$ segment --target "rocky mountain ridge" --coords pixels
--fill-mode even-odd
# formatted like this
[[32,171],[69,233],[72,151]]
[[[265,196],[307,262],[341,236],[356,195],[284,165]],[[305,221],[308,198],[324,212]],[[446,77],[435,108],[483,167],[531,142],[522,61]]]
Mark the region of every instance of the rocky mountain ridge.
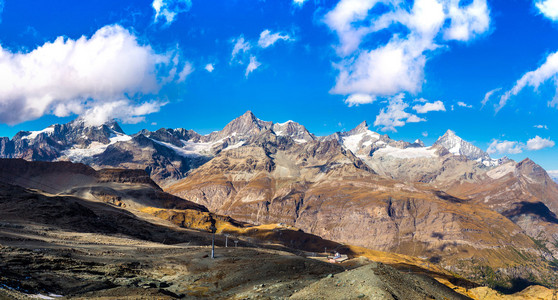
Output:
[[[309,132],[304,126],[293,121],[282,123],[274,123],[258,119],[249,111],[227,124],[222,130],[205,135],[201,135],[192,130],[162,128],[156,131],[143,130],[133,135],[126,135],[115,121],[95,127],[86,126],[84,120],[77,119],[67,124],[57,124],[40,131],[30,132],[21,131],[11,139],[5,137],[0,139],[0,157],[50,161],[65,160],[85,163],[95,167],[121,167],[146,169],[157,182],[162,183],[182,178],[190,171],[206,162],[224,150],[237,148],[256,142],[265,131],[299,144],[315,141],[321,142],[335,140],[345,149],[362,158],[372,169],[379,168],[373,161],[375,153],[393,158],[414,158],[442,156],[448,152],[454,155],[463,155],[470,160],[478,160],[488,166],[499,165],[498,161],[493,160],[482,150],[464,141],[449,131],[431,147],[425,147],[420,139],[413,143],[392,140],[389,136],[379,134],[370,130],[366,121],[348,132],[337,132],[328,136],[318,137]],[[384,174],[392,177],[397,178],[394,174]]]
[[471,274],[477,264],[495,268],[506,274],[516,272],[521,277],[537,271],[532,265],[558,256],[558,249],[552,246],[557,241],[558,187],[541,167],[529,160],[517,163],[508,159],[494,160],[483,151],[449,131],[429,148],[419,140],[413,142],[397,141],[374,132],[365,121],[352,130],[321,137],[311,134],[304,126],[292,121],[278,124],[259,120],[249,111],[227,124],[222,130],[205,135],[184,129],[143,130],[133,135],[125,134],[116,123],[90,128],[77,121],[62,125],[55,125],[38,132],[20,132],[12,139],[2,138],[1,156],[20,157],[30,160],[73,161],[85,163],[96,169],[107,168],[142,169],[167,192],[204,206],[217,213],[258,224],[283,223],[332,240],[409,255],[425,257],[457,272]]

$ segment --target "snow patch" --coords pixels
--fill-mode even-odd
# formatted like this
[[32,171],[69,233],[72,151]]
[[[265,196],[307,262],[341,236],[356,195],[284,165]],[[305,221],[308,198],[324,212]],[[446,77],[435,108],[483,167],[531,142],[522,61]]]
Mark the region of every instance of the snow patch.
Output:
[[102,153],[106,150],[108,146],[114,144],[118,142],[123,142],[128,141],[132,139],[132,137],[124,134],[118,133],[113,133],[109,140],[111,141],[107,144],[103,144],[98,142],[91,142],[87,148],[78,148],[75,146],[69,149],[63,151],[62,154],[67,157],[70,161],[75,162],[81,162],[88,158]]
[[299,144],[307,143],[307,141],[303,139],[294,139],[295,142]]
[[390,146],[385,147],[374,152],[374,156],[378,156],[385,155],[390,156],[401,159],[424,158],[429,158],[436,157],[436,150],[429,147],[411,147],[403,149]]
[[184,145],[183,147],[179,147],[169,143],[153,140],[153,141],[157,143],[173,150],[179,155],[187,157],[196,156],[207,156],[206,152],[208,155],[212,147],[216,143],[198,143],[182,140],[181,141]]
[[379,134],[371,131],[369,130],[364,131],[364,132],[356,134],[343,137],[342,136],[342,140],[344,147],[355,153],[359,150],[361,145],[364,146],[362,142],[364,139],[364,141],[377,140],[381,137],[380,136]]
[[276,123],[277,125],[282,126],[286,125],[290,123],[294,123],[294,121],[290,120],[287,121],[283,123]]
[[235,149],[240,147],[244,145],[244,143],[246,142],[243,141],[239,142],[233,145],[230,145],[223,150],[234,149]]
[[30,131],[32,132],[28,135],[21,138],[23,139],[34,139],[40,134],[45,133],[49,135],[50,135],[54,133],[54,127],[49,127],[39,131]]

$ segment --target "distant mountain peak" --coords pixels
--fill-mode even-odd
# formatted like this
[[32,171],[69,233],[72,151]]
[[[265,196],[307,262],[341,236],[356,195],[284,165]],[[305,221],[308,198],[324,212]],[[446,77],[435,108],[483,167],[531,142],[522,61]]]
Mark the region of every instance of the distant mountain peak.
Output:
[[453,130],[449,129],[448,129],[443,136],[452,136],[457,137],[456,133]]
[[230,122],[220,131],[214,132],[209,135],[209,141],[216,141],[225,138],[235,136],[250,136],[258,133],[262,131],[270,129],[273,123],[271,122],[263,121],[257,118],[252,112],[253,111],[248,110],[242,115],[236,118]]
[[244,113],[244,114],[237,118],[237,119],[248,120],[253,120],[251,121],[259,120],[253,113],[251,110],[249,110]]
[[315,136],[308,131],[304,126],[296,122],[290,120],[283,123],[277,123],[273,124],[272,129],[277,136],[289,136],[293,138],[297,142],[306,142],[310,141],[315,140]]
[[92,128],[93,129],[99,128],[106,127],[118,133],[120,133],[124,134],[124,133],[122,129],[116,120],[117,119],[112,119],[108,120],[101,124],[96,125],[89,122],[82,117],[79,117],[65,124],[67,126],[71,128],[80,129]]
[[470,143],[464,140],[460,137],[456,135],[454,131],[448,129],[443,136],[440,137],[433,145],[439,145],[445,148],[454,155],[461,155],[466,157],[471,160],[490,160],[490,156],[484,151]]
[[362,121],[358,126],[351,130],[347,132],[349,135],[361,133],[365,132],[369,130],[369,127],[367,121]]

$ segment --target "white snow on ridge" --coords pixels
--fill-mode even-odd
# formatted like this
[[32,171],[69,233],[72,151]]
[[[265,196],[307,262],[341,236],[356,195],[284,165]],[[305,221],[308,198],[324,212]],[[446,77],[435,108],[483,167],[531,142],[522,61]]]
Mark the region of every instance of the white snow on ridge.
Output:
[[239,142],[233,145],[230,145],[224,149],[222,150],[234,149],[238,148],[244,145],[244,143],[246,142],[242,141],[240,142]]
[[23,139],[35,139],[39,134],[44,133],[50,134],[54,133],[54,127],[48,127],[44,129],[39,131],[30,131],[32,132],[28,135],[21,138]]
[[76,148],[74,147],[64,151],[61,153],[73,162],[81,162],[85,159],[102,153],[106,150],[109,145],[114,144],[118,142],[130,141],[133,137],[123,134],[119,133],[115,133],[109,138],[110,142],[108,144],[104,144],[97,142],[93,142],[86,148]]
[[380,156],[384,155],[391,156],[397,158],[403,159],[422,158],[430,158],[437,157],[436,150],[429,147],[417,147],[419,148],[411,147],[403,149],[390,146],[385,147],[374,152],[374,156]]
[[276,123],[276,125],[282,126],[286,125],[290,123],[294,123],[294,121],[290,120],[287,121],[283,123]]
[[178,154],[182,156],[188,157],[195,156],[206,156],[205,153],[209,153],[210,149],[216,143],[198,143],[182,140],[181,141],[184,145],[184,147],[179,147],[172,144],[152,139],[154,142],[164,146],[173,150]]
[[381,136],[377,133],[368,130],[366,131],[361,133],[348,136],[342,137],[343,145],[348,149],[355,153],[359,150],[359,146],[361,143],[365,138],[369,138],[369,140],[378,140]]

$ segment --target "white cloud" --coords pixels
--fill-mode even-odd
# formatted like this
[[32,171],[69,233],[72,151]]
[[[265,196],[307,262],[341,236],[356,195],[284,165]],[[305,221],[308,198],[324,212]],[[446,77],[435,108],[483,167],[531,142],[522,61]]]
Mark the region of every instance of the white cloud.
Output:
[[538,0],[540,1],[536,1],[535,5],[544,16],[554,21],[558,21],[558,0]]
[[283,35],[279,32],[273,33],[270,32],[272,31],[266,29],[266,30],[262,31],[259,38],[258,43],[259,47],[264,48],[270,47],[274,44],[279,40],[290,41],[291,39],[289,35],[287,34]]
[[[162,85],[171,81],[179,81],[184,79],[187,66],[176,76],[179,60],[177,55],[156,53],[149,45],[140,45],[135,36],[120,26],[112,25],[101,28],[90,38],[84,37],[74,40],[59,37],[53,42],[49,42],[29,52],[11,52],[0,47],[0,123],[15,124],[38,118],[46,114],[53,114],[60,117],[84,113],[98,106],[110,107],[110,103],[117,102],[121,108],[123,101],[127,101],[129,107],[147,107],[129,99],[139,99],[143,96],[158,92]],[[130,113],[130,118],[139,117],[138,112],[154,111],[137,108]],[[155,102],[151,102],[151,107],[157,106]]]
[[548,129],[547,125],[536,125],[533,127],[540,129]]
[[431,103],[427,102],[421,105],[416,104],[418,105],[413,106],[413,111],[414,109],[417,113],[422,114],[427,113],[433,111],[446,111],[446,109],[442,101],[436,101]]
[[191,74],[194,70],[193,66],[188,62],[186,62],[181,72],[179,72],[177,80],[177,82],[183,82],[189,74]]
[[429,132],[425,131],[423,132],[422,133],[423,138],[424,137],[428,137],[428,133]]
[[232,61],[236,58],[238,54],[242,53],[246,53],[251,49],[251,45],[247,40],[246,42],[244,38],[245,37],[241,36],[239,38],[231,40],[234,44],[233,49],[231,55],[231,61]]
[[[558,72],[558,51],[549,55],[544,63],[536,70],[525,73],[515,84],[512,89],[503,94],[500,98],[499,104],[496,107],[496,112],[503,108],[511,97],[516,95],[523,90],[526,86],[530,86],[536,89],[543,83],[549,80],[553,80],[553,83],[558,91],[558,82],[556,81]],[[558,106],[558,93],[555,93],[553,100],[549,101],[548,105],[552,107]]]
[[549,139],[545,139],[540,137],[537,135],[536,137],[528,140],[526,145],[528,150],[540,150],[544,148],[553,147],[555,144],[555,142]]
[[397,131],[395,127],[401,127],[408,123],[414,123],[423,121],[427,121],[411,113],[405,112],[405,109],[409,107],[409,105],[403,101],[404,95],[400,94],[393,97],[389,100],[389,104],[387,108],[382,109],[376,118],[373,126],[382,126],[381,131]]
[[558,183],[558,170],[548,170],[547,172],[550,177],[556,182]]
[[472,105],[468,105],[467,103],[460,101],[457,102],[458,106],[466,108],[470,108],[474,107]]
[[245,73],[245,77],[248,77],[249,74],[255,70],[260,66],[261,66],[261,63],[258,62],[255,56],[250,56],[250,61],[246,69]]
[[522,148],[525,146],[520,143],[515,141],[505,141],[493,140],[488,149],[487,148],[487,153],[492,154],[517,154],[522,153]]
[[448,7],[448,17],[451,23],[450,27],[445,29],[444,34],[444,38],[448,40],[469,41],[477,35],[482,34],[488,30],[490,23],[489,10],[485,0],[475,0],[466,7],[461,7],[459,3],[461,0],[451,0]]
[[159,101],[146,102],[138,105],[134,104],[129,100],[125,99],[111,102],[103,103],[86,110],[81,116],[89,126],[96,126],[101,125],[107,121],[114,118],[120,120],[124,123],[130,124],[134,124],[145,121],[145,115],[157,112],[159,111],[161,107],[167,104],[166,102],[157,102]]
[[165,23],[167,26],[174,22],[177,15],[181,13],[186,12],[191,8],[192,4],[191,0],[155,0],[152,2],[152,6],[155,11],[154,23],[158,23],[159,19],[164,19]]
[[369,95],[365,94],[353,94],[349,96],[345,101],[350,106],[356,105],[363,104],[371,103],[375,101],[375,98]]
[[498,92],[503,88],[496,88],[486,93],[482,101],[481,102],[482,106],[484,107],[484,106],[490,99],[494,93]]
[[551,147],[555,146],[555,142],[549,139],[540,138],[538,135],[533,138],[528,140],[526,144],[520,142],[514,141],[501,141],[494,139],[488,148],[487,153],[491,154],[495,153],[502,154],[515,154],[522,153],[523,149],[526,149],[532,151],[540,150],[544,148]]
[[298,5],[296,6],[302,7],[303,5],[307,0],[293,0],[293,4]]
[[[459,5],[459,0],[415,0],[412,6],[402,1],[378,0],[341,0],[335,7],[325,15],[324,21],[331,30],[335,32],[339,40],[336,50],[340,60],[335,66],[339,73],[332,91],[333,93],[345,95],[358,94],[367,94],[373,97],[388,97],[403,92],[416,93],[421,90],[424,79],[424,68],[430,54],[449,40],[468,41],[487,31],[490,23],[489,11],[485,0],[475,0],[467,5]],[[392,37],[385,43],[374,48],[361,45],[362,41],[370,35],[381,31],[386,32],[389,29]],[[383,10],[373,10],[377,5],[382,6]],[[399,24],[401,29],[393,29],[395,24]],[[379,16],[376,11],[383,11]]]
[[214,65],[210,63],[209,63],[203,68],[210,73],[214,71]]

